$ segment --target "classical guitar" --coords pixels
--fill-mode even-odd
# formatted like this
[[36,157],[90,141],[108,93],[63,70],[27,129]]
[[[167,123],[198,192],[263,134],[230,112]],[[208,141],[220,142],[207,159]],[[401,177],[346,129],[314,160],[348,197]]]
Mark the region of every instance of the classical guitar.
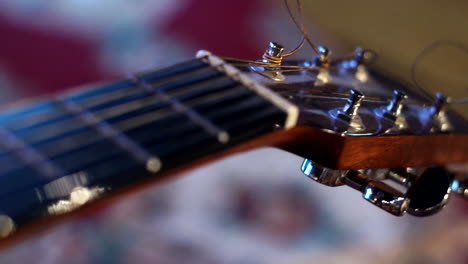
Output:
[[[407,213],[419,216],[430,215],[440,210],[447,202],[452,193],[465,194],[468,182],[447,170],[446,165],[468,162],[468,123],[462,116],[451,110],[449,100],[443,94],[428,95],[408,85],[395,82],[367,66],[374,55],[370,50],[358,49],[351,57],[333,60],[325,47],[318,47],[319,54],[314,60],[294,61],[282,60],[285,50],[278,44],[271,42],[262,59],[253,61],[216,56],[207,51],[200,51],[194,59],[168,68],[137,74],[120,81],[77,89],[29,103],[5,107],[0,114],[0,245],[4,247],[34,231],[135,190],[167,179],[172,175],[234,153],[264,146],[273,146],[305,157],[301,170],[313,180],[331,186],[347,185],[361,192],[365,200],[397,216]],[[403,188],[394,187],[385,180],[390,180]]]

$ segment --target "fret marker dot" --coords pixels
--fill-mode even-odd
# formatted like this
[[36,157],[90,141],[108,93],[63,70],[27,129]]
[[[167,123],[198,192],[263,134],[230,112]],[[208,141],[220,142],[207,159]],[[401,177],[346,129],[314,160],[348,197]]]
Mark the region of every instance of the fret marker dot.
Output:
[[223,143],[227,143],[230,139],[230,137],[228,133],[224,131],[223,131],[219,133],[218,133],[217,137],[219,142]]
[[162,163],[161,160],[155,157],[151,157],[153,158],[148,159],[146,163],[146,168],[149,172],[154,173],[158,172],[161,168],[162,167]]

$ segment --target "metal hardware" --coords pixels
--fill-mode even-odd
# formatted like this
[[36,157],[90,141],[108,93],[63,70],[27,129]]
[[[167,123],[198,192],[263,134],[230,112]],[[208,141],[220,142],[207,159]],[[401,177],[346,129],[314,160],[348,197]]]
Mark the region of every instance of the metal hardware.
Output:
[[330,169],[322,166],[308,159],[304,159],[304,160],[301,166],[301,171],[307,176],[315,181],[325,185],[333,187],[336,186],[340,186],[344,184],[341,180],[346,175],[347,171],[343,171]]
[[[262,57],[264,62],[270,63],[272,67],[279,66],[277,67],[281,66],[283,57],[284,47],[277,43],[273,42],[269,42],[269,45]],[[253,67],[255,71],[266,77],[275,81],[284,81],[285,79],[284,75],[280,72],[270,72],[272,71],[264,72],[265,68],[263,67]]]
[[363,194],[363,198],[378,207],[394,215],[399,216],[404,215],[408,208],[410,201],[404,194],[392,187],[382,182],[378,181],[369,180],[366,176],[356,171],[349,171],[343,179],[344,183],[349,186],[359,191]]
[[408,97],[402,92],[394,89],[394,95],[390,103],[386,106],[379,108],[375,110],[376,115],[381,118],[386,120],[389,126],[381,129],[385,131],[388,129],[396,129],[400,130],[407,127],[407,123],[405,117],[401,113],[402,108],[403,110],[404,103]]
[[452,177],[448,171],[441,167],[435,167],[433,168],[429,168],[424,171],[409,188],[406,194],[411,201],[409,205],[408,212],[409,213],[416,216],[427,216],[432,215],[440,211],[447,203],[450,197],[452,190]]
[[449,101],[448,97],[441,93],[437,93],[434,101],[432,105],[428,108],[421,112],[421,117],[427,121],[425,122],[431,123],[435,123],[436,127],[430,128],[431,132],[436,132],[433,130],[439,130],[437,131],[445,132],[449,131],[453,129],[453,127],[449,120],[446,112],[448,108]]
[[[364,199],[384,210],[396,216],[402,216],[407,212],[412,215],[417,216],[428,216],[439,212],[447,203],[450,197],[452,191],[468,197],[468,183],[462,179],[453,180],[451,174],[443,168],[439,167],[424,169],[422,173],[417,173],[419,169],[390,169],[368,170],[335,170],[324,167],[306,158],[302,164],[301,169],[304,174],[315,181],[328,186],[339,186],[346,185],[362,193]],[[407,190],[404,192],[399,190],[384,182],[387,178],[402,185]]]
[[330,58],[332,53],[327,47],[323,46],[319,46],[317,47],[318,53],[318,57],[317,55],[316,62],[317,66],[328,66],[330,63]]
[[417,177],[415,173],[411,171],[413,169],[409,168],[405,168],[407,169],[394,169],[388,170],[385,176],[386,179],[389,179],[405,187],[410,187],[412,183],[416,180]]
[[348,132],[357,132],[363,130],[364,126],[361,119],[357,114],[360,106],[365,96],[358,91],[354,89],[350,91],[350,96],[347,100],[345,106],[341,109],[335,109],[330,111],[330,115],[335,119],[335,131],[346,134]]
[[461,196],[468,199],[468,178],[466,174],[465,177],[457,177],[452,181],[451,186],[452,192]]
[[359,191],[363,194],[363,198],[382,209],[394,215],[401,216],[406,212],[410,201],[402,193],[386,184],[379,181],[375,181],[358,171],[352,170],[335,170],[324,167],[308,159],[305,159],[302,164],[301,169],[304,174],[315,181],[325,185],[334,187],[343,185],[345,184],[354,189]]
[[326,47],[324,46],[318,46],[317,48],[318,54],[315,59],[315,66],[320,67],[320,68],[316,77],[315,85],[316,85],[320,86],[331,82],[332,78],[328,69],[330,64],[331,60],[330,60],[332,52]]

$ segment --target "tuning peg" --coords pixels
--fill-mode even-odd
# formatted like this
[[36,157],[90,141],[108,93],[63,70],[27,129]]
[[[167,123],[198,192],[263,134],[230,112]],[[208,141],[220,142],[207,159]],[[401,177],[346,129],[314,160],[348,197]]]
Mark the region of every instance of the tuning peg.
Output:
[[401,113],[402,108],[403,110],[404,103],[408,97],[406,94],[398,90],[394,90],[392,99],[388,105],[377,109],[375,112],[377,116],[384,120],[388,124],[388,128],[386,127],[381,130],[387,131],[387,129],[396,128],[400,130],[407,127],[407,123],[405,117]]
[[335,170],[324,167],[308,159],[305,159],[302,164],[301,169],[304,174],[315,181],[325,185],[334,187],[343,185],[345,184],[354,189],[359,191],[363,194],[363,198],[380,208],[394,215],[399,216],[403,215],[408,208],[409,200],[404,194],[382,182],[373,180],[369,177],[357,171],[351,170]]
[[434,101],[432,106],[430,107],[430,111],[431,115],[435,117],[436,116],[447,109],[448,101],[448,97],[442,93],[437,93]]
[[356,171],[349,171],[343,179],[342,181],[347,185],[359,191],[363,194],[363,198],[378,207],[396,216],[400,216],[404,215],[408,208],[410,203],[410,199],[409,199],[402,193],[396,189],[382,182],[378,181],[371,180],[364,175]]
[[352,89],[350,92],[350,95],[344,107],[336,109],[330,111],[330,115],[335,119],[335,131],[342,133],[353,132],[357,132],[363,130],[364,126],[361,119],[358,115],[358,111],[365,96],[357,90]]
[[319,46],[317,47],[318,55],[316,59],[316,65],[319,66],[327,66],[330,62],[330,58],[332,53],[331,50],[324,46]]
[[308,177],[315,181],[325,185],[333,187],[336,186],[340,186],[344,184],[340,180],[346,175],[347,171],[337,170],[330,169],[322,166],[308,159],[304,159],[304,160],[301,166],[301,171]]
[[449,99],[448,97],[441,93],[437,93],[434,101],[432,105],[421,112],[421,117],[426,120],[427,123],[431,124],[435,123],[437,127],[429,128],[432,130],[438,130],[444,132],[452,130],[452,126],[448,118],[446,111],[448,109]]
[[[283,57],[284,47],[281,45],[275,42],[269,42],[268,48],[267,49],[264,53],[262,57],[262,61],[271,64],[271,66],[276,67],[277,67],[281,66]],[[266,71],[266,67],[259,67],[255,66],[257,67],[251,67],[254,71],[274,81],[284,81],[285,79],[284,75],[280,72],[270,71]]]
[[441,167],[427,168],[410,186],[406,194],[411,201],[408,208],[408,213],[409,213],[415,216],[427,216],[432,215],[440,211],[447,203],[450,197],[452,190],[453,184],[451,175],[448,171]]

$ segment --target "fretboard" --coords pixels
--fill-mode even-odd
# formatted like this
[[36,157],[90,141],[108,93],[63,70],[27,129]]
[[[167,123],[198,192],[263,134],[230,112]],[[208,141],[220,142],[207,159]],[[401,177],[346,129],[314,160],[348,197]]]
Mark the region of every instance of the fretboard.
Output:
[[287,103],[219,59],[204,52],[199,58],[169,68],[135,75],[127,79],[96,87],[66,93],[28,105],[5,110],[0,115],[0,214],[10,217],[17,227],[43,216],[66,212],[59,207],[60,200],[69,201],[72,191],[80,187],[108,192],[153,177],[157,177],[165,172],[274,130],[276,125],[289,126],[292,122]]

